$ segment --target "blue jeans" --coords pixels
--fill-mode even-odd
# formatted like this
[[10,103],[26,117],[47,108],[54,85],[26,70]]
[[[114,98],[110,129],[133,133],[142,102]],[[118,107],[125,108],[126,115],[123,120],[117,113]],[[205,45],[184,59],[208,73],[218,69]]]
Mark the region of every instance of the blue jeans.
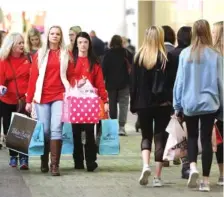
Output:
[[55,101],[45,104],[35,104],[36,111],[37,115],[37,118],[39,122],[43,123],[44,127],[45,139],[46,141],[51,140],[61,140],[62,138],[62,130],[63,124],[61,120],[62,116],[62,113],[63,101]]

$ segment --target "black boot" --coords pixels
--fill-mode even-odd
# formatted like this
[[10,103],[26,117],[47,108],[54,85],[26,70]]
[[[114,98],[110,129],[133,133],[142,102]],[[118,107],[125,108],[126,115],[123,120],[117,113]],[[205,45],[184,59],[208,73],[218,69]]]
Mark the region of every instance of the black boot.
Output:
[[97,169],[98,165],[96,162],[87,162],[86,166],[87,164],[87,171],[92,172],[96,169]]
[[92,172],[98,167],[98,164],[96,163],[97,157],[97,148],[95,142],[94,138],[93,140],[89,139],[86,141],[85,148],[85,155],[86,163],[87,171]]
[[82,132],[78,131],[74,131],[76,132],[73,132],[74,146],[73,156],[74,162],[74,168],[77,169],[84,169],[84,159],[83,146],[82,142],[81,135]]

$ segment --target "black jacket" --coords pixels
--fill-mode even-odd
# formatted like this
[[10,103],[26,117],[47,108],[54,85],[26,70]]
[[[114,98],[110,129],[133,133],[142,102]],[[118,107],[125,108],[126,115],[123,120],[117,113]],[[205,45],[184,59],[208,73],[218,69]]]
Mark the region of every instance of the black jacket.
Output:
[[106,89],[109,90],[114,90],[126,88],[129,84],[129,79],[128,66],[126,62],[127,59],[130,63],[131,66],[132,59],[132,55],[126,49],[122,48],[110,48],[106,53],[103,59],[102,64],[103,71],[104,77],[106,84]]
[[166,73],[166,75],[164,89],[166,90],[159,97],[155,96],[152,92],[153,82],[153,77],[154,79],[156,69],[160,69],[162,66],[162,64],[159,59],[158,59],[156,64],[153,69],[148,70],[144,67],[143,66],[139,66],[138,63],[133,64],[132,68],[131,77],[130,94],[131,98],[130,103],[130,109],[132,113],[135,113],[142,109],[145,109],[154,106],[159,106],[164,103],[168,102],[172,103],[172,99],[173,93],[172,95],[174,77],[175,76],[173,67],[169,63],[169,58],[164,72]]
[[104,51],[105,45],[103,41],[97,37],[93,37],[92,40],[92,47],[94,52],[97,57],[103,56],[104,55]]
[[174,80],[170,82],[174,85],[174,83],[175,81],[178,68],[179,61],[179,57],[182,50],[188,46],[186,46],[181,44],[179,45],[173,50],[169,52],[168,53],[169,64],[172,66],[172,73],[173,77],[172,75],[171,79]]

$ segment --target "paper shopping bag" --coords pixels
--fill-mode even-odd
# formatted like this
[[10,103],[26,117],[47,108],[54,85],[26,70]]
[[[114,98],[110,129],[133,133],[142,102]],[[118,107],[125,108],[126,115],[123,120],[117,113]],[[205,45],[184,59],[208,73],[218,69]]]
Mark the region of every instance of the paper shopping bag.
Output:
[[31,139],[29,146],[28,155],[31,156],[39,156],[44,154],[44,130],[43,123],[37,122],[37,123],[32,136]]
[[71,154],[69,155],[73,154],[74,149],[73,134],[72,129],[72,125],[69,123],[64,123],[63,127],[62,136],[62,142],[63,140],[62,148],[62,152],[60,153],[65,154]]
[[163,160],[166,160],[171,161],[179,157],[183,157],[187,155],[187,133],[186,133],[181,125],[176,118],[172,117],[170,121],[166,129],[166,130],[169,134],[165,148],[163,156]]
[[119,127],[118,120],[116,119],[109,119],[105,120],[101,120],[101,133],[99,137],[99,154],[102,155],[115,155],[119,154],[120,150],[119,133],[118,135]]
[[17,113],[13,113],[12,115],[12,119],[11,124],[8,131],[6,138],[6,147],[17,152],[27,155],[29,154],[29,147],[31,139],[37,123],[37,121],[30,118],[22,114]]

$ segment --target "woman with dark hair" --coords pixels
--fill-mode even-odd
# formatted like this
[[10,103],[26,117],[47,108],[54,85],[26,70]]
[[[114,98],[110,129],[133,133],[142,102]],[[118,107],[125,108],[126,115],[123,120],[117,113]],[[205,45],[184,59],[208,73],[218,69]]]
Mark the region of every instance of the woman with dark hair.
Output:
[[129,99],[129,62],[132,62],[132,56],[127,50],[123,48],[122,42],[122,38],[118,35],[114,35],[111,40],[110,45],[110,50],[108,50],[104,57],[102,64],[105,80],[106,84],[106,88],[108,92],[109,97],[110,115],[111,119],[117,119],[117,102],[119,105],[119,133],[122,137],[126,135],[125,126],[127,118]]
[[[175,42],[176,38],[175,31],[169,26],[162,26],[162,28],[164,32],[164,43],[166,51],[166,53],[167,53],[175,49]],[[180,161],[179,159],[175,159],[173,162],[174,165],[180,165]],[[169,161],[164,161],[163,165],[165,166],[163,167],[169,167]]]
[[[105,112],[109,112],[108,98],[107,93],[105,87],[103,75],[101,67],[97,58],[94,54],[92,50],[92,45],[90,37],[86,32],[81,32],[77,34],[72,52],[73,52],[74,59],[75,69],[74,73],[76,81],[78,81],[76,85],[79,87],[83,86],[88,79],[95,89],[96,88],[99,95],[101,99],[104,103],[104,108]],[[97,151],[94,134],[94,124],[73,124],[74,149],[74,155],[75,169],[84,169],[84,155],[85,155],[86,165],[88,171],[93,171],[99,166],[96,162],[97,158]],[[84,130],[86,134],[86,142],[84,147],[85,151],[85,154],[83,153],[82,138],[81,134]]]
[[173,50],[176,47],[174,47],[176,39],[175,31],[169,26],[162,26],[162,29],[163,27],[165,37],[164,38],[165,46],[167,53]]
[[[175,75],[171,78],[175,80],[178,66],[179,60],[179,56],[182,50],[190,45],[191,42],[192,28],[187,26],[184,26],[180,28],[177,34],[177,39],[178,45],[175,49],[168,53],[168,57],[170,62],[170,64],[174,70],[173,70],[172,74],[174,74]],[[189,175],[190,165],[189,167],[189,162],[186,156],[185,158],[181,158],[182,162],[182,178],[187,179],[188,179]],[[172,84],[174,84],[174,81],[172,81]],[[176,159],[175,161],[174,159],[174,165],[175,163]],[[178,160],[179,162],[179,159]]]

